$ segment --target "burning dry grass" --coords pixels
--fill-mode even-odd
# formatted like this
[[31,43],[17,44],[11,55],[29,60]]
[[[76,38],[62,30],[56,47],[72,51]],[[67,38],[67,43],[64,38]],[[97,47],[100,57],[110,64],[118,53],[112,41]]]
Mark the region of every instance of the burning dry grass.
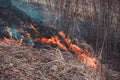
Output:
[[[93,57],[91,57],[91,55],[92,53],[87,50],[88,49],[83,50],[79,47],[73,44],[72,44],[71,40],[67,38],[63,32],[59,32],[59,35],[63,38],[66,43],[67,43],[68,49],[67,48],[64,44],[61,43],[59,38],[57,37],[59,36],[54,36],[50,38],[44,38],[46,37],[41,38],[37,37],[36,40],[36,41],[49,44],[57,45],[58,46],[65,51],[71,50],[72,51],[77,55],[79,59],[80,59],[84,62],[90,67],[94,69],[98,68],[97,67],[97,65],[98,61]],[[30,25],[31,29],[32,29],[36,32],[38,32],[36,28],[31,24]],[[85,52],[89,55],[84,54],[82,53]]]
[[[43,37],[40,38],[39,36],[34,36],[36,41],[42,43],[55,45],[61,48],[62,50],[67,51],[71,51],[75,53],[79,59],[88,65],[88,67],[92,68],[93,69],[97,69],[98,68],[97,64],[98,62],[95,58],[91,56],[92,54],[92,52],[90,52],[86,49],[83,50],[78,46],[72,43],[70,39],[66,37],[66,36],[63,32],[59,32],[59,35],[63,38],[64,42],[68,45],[67,46],[61,42],[61,41],[58,36],[52,36],[51,38],[47,38],[43,36]],[[14,42],[15,41],[12,34],[14,33],[11,32],[11,28],[7,27],[5,31],[9,33],[7,34],[11,37],[9,38],[4,37],[3,42],[8,43]],[[38,33],[41,33],[31,24],[30,23],[30,28],[34,31],[35,31],[37,35],[42,35]],[[28,39],[32,37],[30,36],[35,33],[30,33],[26,32],[24,36],[23,34],[24,37],[25,35]],[[21,37],[19,40],[18,44],[21,45],[23,45],[23,37]],[[84,54],[85,53],[87,54]]]
[[[50,44],[60,46],[58,47],[66,51],[64,52],[56,48],[51,48],[50,50],[41,48],[42,49],[36,49],[31,47],[33,46],[27,46],[23,45],[23,39],[22,37],[17,40],[19,41],[17,41],[14,39],[9,27],[7,27],[6,30],[9,34],[10,38],[8,38],[4,37],[3,41],[0,41],[0,80],[43,80],[114,80],[114,79],[118,80],[120,79],[119,76],[120,74],[111,70],[106,69],[104,66],[102,70],[101,70],[99,66],[97,65],[97,61],[87,49],[82,49],[78,46],[72,43],[70,39],[66,37],[66,36],[63,32],[59,32],[59,35],[63,38],[67,45],[67,46],[61,42],[61,40],[57,37],[59,36],[53,36],[50,38],[46,38],[44,37],[40,38],[36,36],[35,40],[39,41],[38,42]],[[36,29],[34,25],[30,24],[30,28],[35,31],[38,36],[38,34],[40,35],[38,30]],[[27,32],[26,32],[24,36],[28,38],[28,39],[31,38],[31,34]],[[71,51],[77,55],[77,56],[80,60],[77,59],[75,55],[71,55],[73,54],[69,52]],[[103,72],[100,71],[102,71],[103,69]],[[87,67],[86,65],[87,63]]]
[[[94,69],[98,68],[97,67],[97,65],[98,61],[93,57],[91,57],[92,53],[87,50],[88,49],[82,50],[81,48],[74,44],[72,44],[71,40],[65,36],[66,35],[62,32],[59,32],[59,33],[63,38],[67,44],[70,50],[72,50],[78,57],[79,58],[84,62],[90,67]],[[85,52],[87,53],[87,55],[82,53]]]
[[56,36],[52,37],[50,39],[44,38],[37,38],[37,41],[44,43],[57,45],[58,46],[65,51],[67,51],[67,49],[65,45],[61,43],[58,37]]
[[[120,74],[111,70],[106,69],[108,68],[105,68],[106,66],[101,68],[98,64],[98,61],[92,56],[92,52],[90,52],[87,48],[83,49],[82,49],[78,46],[72,43],[72,41],[68,38],[66,36],[63,32],[59,32],[59,34],[63,39],[65,41],[66,45],[62,43],[58,36],[54,36],[50,38],[41,37],[43,38],[36,37],[36,41],[47,44],[57,45],[60,49],[51,47],[51,49],[42,49],[44,48],[36,49],[31,47],[33,46],[27,46],[23,45],[23,38],[20,38],[20,39],[16,41],[11,33],[10,30],[7,30],[10,36],[10,38],[3,37],[5,38],[1,41],[0,42],[0,66],[0,80],[8,80],[21,79],[26,80],[24,79],[31,80],[35,79],[37,80],[41,79],[46,80],[70,80],[93,80],[114,80],[114,77],[116,80],[119,79]],[[36,28],[32,25],[30,23],[31,29],[33,29],[38,35],[38,32]],[[25,35],[27,38],[31,38],[31,34],[26,32]],[[79,59],[76,58],[76,56],[69,52],[71,52],[71,51],[76,54]],[[59,50],[61,49],[65,51],[63,51]],[[107,73],[109,73],[108,75],[106,76]],[[110,77],[110,78],[108,77],[109,75]],[[110,71],[110,73],[108,72],[109,71]]]

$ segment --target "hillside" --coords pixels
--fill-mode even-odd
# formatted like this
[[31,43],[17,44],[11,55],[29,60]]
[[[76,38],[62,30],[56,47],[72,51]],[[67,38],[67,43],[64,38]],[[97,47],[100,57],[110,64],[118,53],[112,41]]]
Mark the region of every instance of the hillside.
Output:
[[20,46],[16,43],[11,43],[7,44],[2,42],[0,42],[0,63],[1,61],[0,70],[0,80],[37,80],[119,80],[120,78],[120,73],[119,73],[107,68],[105,64],[102,69],[102,73],[101,74],[101,69],[94,71],[90,69],[83,63],[76,58],[77,57],[73,55],[69,52],[63,52],[56,48],[56,49],[50,47],[50,49],[40,48],[42,49],[37,49],[25,46]]
[[7,3],[7,0],[0,0],[0,80],[120,80],[120,69],[119,65],[120,61],[120,34],[119,23],[120,13],[119,15],[120,7],[119,0],[114,0],[112,1],[106,0],[61,0],[57,1],[53,0],[10,0]]

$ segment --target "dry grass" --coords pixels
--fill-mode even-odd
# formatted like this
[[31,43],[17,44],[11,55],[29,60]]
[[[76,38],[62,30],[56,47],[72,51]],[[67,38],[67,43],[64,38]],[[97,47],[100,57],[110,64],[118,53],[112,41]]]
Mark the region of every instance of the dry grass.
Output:
[[117,80],[119,75],[118,73],[111,70],[109,70],[104,67],[105,71],[101,73],[101,69],[99,67],[99,69],[95,71],[88,68],[86,65],[76,58],[77,57],[69,52],[65,52],[61,51],[58,49],[51,49],[51,50],[40,48],[42,49],[35,49],[31,47],[24,46],[20,46],[15,43],[10,43],[8,44],[1,42],[0,43],[0,80],[22,80],[20,79],[25,80],[105,80],[107,79],[106,78],[103,74],[110,73],[107,75],[112,77],[106,80],[111,80],[113,80],[112,78],[113,76]]

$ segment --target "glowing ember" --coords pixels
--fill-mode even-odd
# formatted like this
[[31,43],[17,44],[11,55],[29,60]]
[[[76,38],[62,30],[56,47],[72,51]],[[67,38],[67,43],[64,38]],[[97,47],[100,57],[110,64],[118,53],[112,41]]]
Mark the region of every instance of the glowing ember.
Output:
[[[72,44],[71,40],[67,38],[63,32],[59,32],[59,35],[61,35],[63,39],[64,39],[68,46],[70,50],[72,50],[78,57],[80,59],[89,66],[94,69],[98,68],[97,67],[97,60],[95,58],[91,57],[92,52],[91,54],[86,48],[85,51],[78,47],[77,45],[73,44]],[[86,52],[88,55],[83,54],[83,52]],[[89,57],[89,55],[90,55],[90,56]]]
[[58,46],[62,49],[66,51],[67,51],[66,45],[65,47],[63,44],[62,44],[57,36],[53,36],[55,37],[51,37],[50,39],[44,38],[37,38],[37,41],[44,43],[50,43]]

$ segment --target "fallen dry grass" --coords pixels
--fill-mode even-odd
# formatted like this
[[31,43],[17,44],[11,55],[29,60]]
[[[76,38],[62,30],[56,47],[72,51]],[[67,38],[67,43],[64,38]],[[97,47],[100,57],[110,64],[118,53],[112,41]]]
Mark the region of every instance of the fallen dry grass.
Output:
[[[102,67],[106,69],[105,71],[101,73],[101,69],[99,68],[98,70],[94,71],[95,70],[90,70],[86,65],[79,60],[78,61],[77,57],[69,52],[63,52],[56,48],[46,49],[40,48],[42,49],[36,49],[31,47],[25,46],[21,46],[15,43],[11,43],[7,44],[3,42],[0,42],[0,80],[106,80],[106,74],[106,73],[110,73],[108,74],[107,78],[108,78],[107,80],[118,80],[118,78],[119,74],[110,70],[109,70],[104,67]],[[109,77],[108,77],[109,75],[111,77],[109,78]]]

